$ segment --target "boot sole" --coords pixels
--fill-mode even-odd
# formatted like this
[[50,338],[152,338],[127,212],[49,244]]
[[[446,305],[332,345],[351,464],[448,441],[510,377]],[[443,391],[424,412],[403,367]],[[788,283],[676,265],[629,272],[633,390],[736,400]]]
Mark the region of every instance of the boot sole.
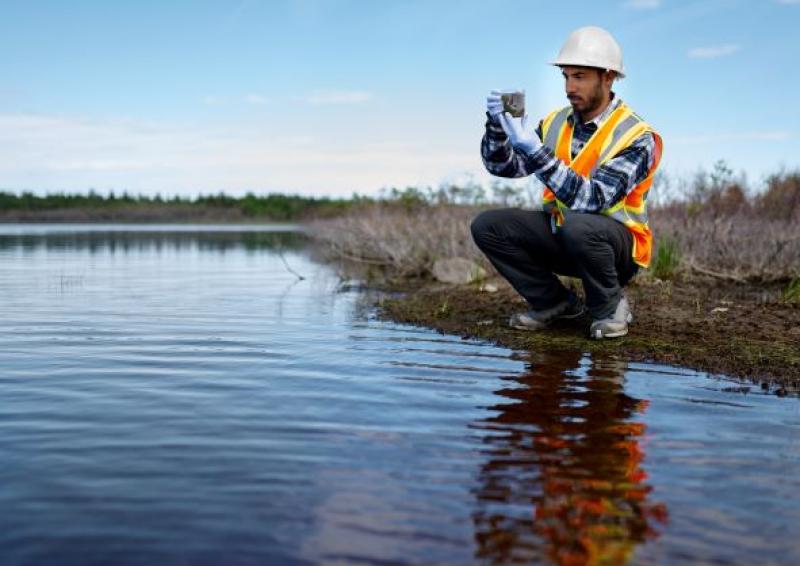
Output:
[[628,334],[628,330],[627,329],[619,331],[604,333],[601,330],[597,332],[591,337],[594,339],[615,338],[624,336]]
[[554,321],[559,320],[568,320],[578,318],[583,316],[586,314],[586,310],[584,309],[580,311],[581,312],[559,315],[558,315],[551,320],[549,322],[537,327],[532,327],[521,325],[509,324],[509,327],[513,329],[531,331],[539,331],[547,329]]
[[[590,334],[590,337],[594,339],[615,338],[624,336],[628,334],[628,330],[627,325],[625,329],[611,332],[604,332],[601,330],[596,331],[594,334]],[[626,320],[627,324],[633,323],[633,317],[631,313],[628,313]]]
[[534,331],[532,332],[541,331],[547,329],[548,327],[547,325],[539,327],[534,327],[521,325],[509,324],[509,327],[513,329],[527,331]]

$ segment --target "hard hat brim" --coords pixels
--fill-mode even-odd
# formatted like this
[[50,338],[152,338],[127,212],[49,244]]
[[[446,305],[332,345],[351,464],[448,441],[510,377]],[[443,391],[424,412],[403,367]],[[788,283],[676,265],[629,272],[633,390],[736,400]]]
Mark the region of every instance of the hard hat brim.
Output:
[[566,60],[557,60],[549,63],[549,65],[560,67],[567,66],[587,67],[605,70],[611,70],[616,72],[618,78],[624,78],[625,74],[624,70],[607,66],[589,64],[585,62],[572,61]]

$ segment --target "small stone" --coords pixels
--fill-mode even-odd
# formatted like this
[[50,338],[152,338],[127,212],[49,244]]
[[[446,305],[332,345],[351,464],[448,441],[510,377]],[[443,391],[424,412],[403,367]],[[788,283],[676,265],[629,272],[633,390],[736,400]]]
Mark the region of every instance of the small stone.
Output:
[[465,258],[457,257],[437,260],[433,265],[432,272],[435,278],[440,282],[452,284],[467,284],[482,280],[486,277],[486,271],[474,262]]

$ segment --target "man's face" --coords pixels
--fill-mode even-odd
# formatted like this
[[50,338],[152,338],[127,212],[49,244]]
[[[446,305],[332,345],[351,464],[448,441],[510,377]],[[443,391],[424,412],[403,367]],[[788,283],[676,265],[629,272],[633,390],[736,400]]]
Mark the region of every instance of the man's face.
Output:
[[590,114],[599,109],[606,99],[605,92],[606,88],[610,89],[610,85],[606,87],[603,79],[605,74],[594,67],[563,66],[561,71],[565,81],[565,91],[574,111],[581,115]]

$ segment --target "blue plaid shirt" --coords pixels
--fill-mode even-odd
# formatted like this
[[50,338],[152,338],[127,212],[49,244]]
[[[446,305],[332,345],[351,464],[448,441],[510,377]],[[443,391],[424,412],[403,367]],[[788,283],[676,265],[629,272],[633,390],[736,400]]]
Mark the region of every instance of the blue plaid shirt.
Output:
[[[552,150],[544,146],[529,155],[514,149],[500,124],[492,119],[487,113],[486,131],[481,144],[481,155],[486,168],[492,175],[509,178],[518,178],[534,174],[541,182],[552,190],[556,197],[573,211],[595,213],[610,208],[622,199],[638,184],[645,179],[653,163],[656,147],[654,138],[649,132],[641,135],[629,146],[599,167],[591,177],[582,177],[555,156]],[[568,118],[573,128],[571,151],[573,159],[597,130],[599,125],[622,101],[614,96],[611,102],[602,113],[589,122],[583,123],[572,114]],[[541,140],[542,135],[540,122],[536,131]]]

